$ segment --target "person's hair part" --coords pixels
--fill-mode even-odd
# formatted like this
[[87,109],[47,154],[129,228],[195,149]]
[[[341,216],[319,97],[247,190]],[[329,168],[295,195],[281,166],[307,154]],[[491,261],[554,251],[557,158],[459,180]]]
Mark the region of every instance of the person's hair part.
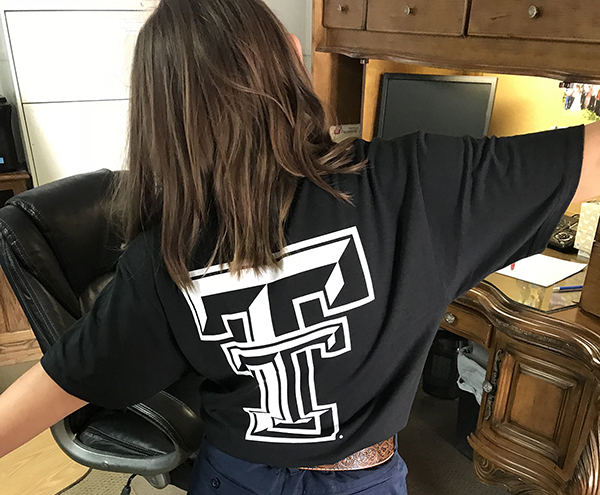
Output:
[[162,223],[161,248],[166,268],[177,286],[190,287],[190,259],[200,231],[211,215],[217,219],[218,235],[212,262],[227,263],[235,275],[248,268],[257,270],[278,265],[276,254],[285,247],[284,226],[299,178],[306,178],[341,200],[349,200],[345,193],[332,187],[325,178],[331,173],[356,173],[364,164],[353,164],[352,143],[334,144],[329,135],[323,107],[313,91],[309,76],[280,23],[261,0],[163,0],[142,27],[136,44],[131,77],[131,94],[126,171],[122,172],[113,202],[113,210],[122,225],[125,243],[129,242],[157,217]]

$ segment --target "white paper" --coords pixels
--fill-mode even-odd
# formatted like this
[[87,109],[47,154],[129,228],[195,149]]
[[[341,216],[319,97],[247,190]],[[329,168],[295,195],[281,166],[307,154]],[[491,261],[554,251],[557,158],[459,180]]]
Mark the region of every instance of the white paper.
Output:
[[517,261],[514,265],[514,269],[509,266],[498,271],[497,273],[528,282],[541,286],[547,287],[555,284],[562,280],[579,272],[585,268],[585,264],[562,260],[540,254],[539,254]]

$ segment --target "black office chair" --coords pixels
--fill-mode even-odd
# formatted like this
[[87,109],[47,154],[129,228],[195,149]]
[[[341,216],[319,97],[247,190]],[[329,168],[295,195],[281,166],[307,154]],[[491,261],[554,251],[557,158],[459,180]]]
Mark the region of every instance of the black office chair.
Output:
[[[113,185],[117,172],[102,170],[60,180],[13,196],[0,211],[0,263],[28,319],[43,352],[47,351],[74,322],[88,312],[99,292],[113,276],[121,251],[118,240],[108,220],[105,200]],[[204,432],[199,417],[199,388],[202,378],[194,373],[190,373],[170,387],[145,401],[122,410],[111,410],[90,404],[51,427],[54,438],[63,451],[78,463],[95,469],[143,475],[156,489],[172,484],[187,491],[192,466]]]

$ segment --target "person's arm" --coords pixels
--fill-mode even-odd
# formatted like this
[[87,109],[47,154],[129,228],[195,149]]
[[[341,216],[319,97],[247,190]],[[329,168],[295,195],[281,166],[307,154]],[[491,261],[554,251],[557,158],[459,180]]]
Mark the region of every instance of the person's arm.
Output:
[[600,122],[596,122],[585,126],[585,135],[583,161],[581,174],[578,186],[572,202],[576,203],[591,199],[600,195]]
[[9,387],[0,397],[0,458],[13,451],[65,417],[88,403],[67,393],[50,378],[41,365],[37,363]]

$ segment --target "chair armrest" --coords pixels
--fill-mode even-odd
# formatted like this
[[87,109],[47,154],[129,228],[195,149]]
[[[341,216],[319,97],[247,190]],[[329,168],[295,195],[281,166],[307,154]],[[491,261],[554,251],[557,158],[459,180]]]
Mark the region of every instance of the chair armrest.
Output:
[[190,453],[197,451],[200,445],[203,435],[203,425],[198,415],[184,402],[168,392],[163,390],[150,398],[129,408],[152,422],[159,428],[168,435],[171,440],[178,445],[181,449]]
[[[184,402],[163,391],[144,402],[130,407],[125,411],[116,411],[114,417],[102,415],[102,411],[87,421],[84,430],[95,427],[96,435],[106,435],[106,441],[85,443],[78,437],[81,432],[73,430],[69,417],[54,425],[51,431],[57,443],[68,456],[79,463],[99,470],[138,474],[144,476],[153,476],[168,473],[178,467],[194,452],[199,448],[203,433],[202,421]],[[124,415],[128,412],[133,412],[138,420],[133,420],[129,415],[126,421]],[[123,429],[130,430],[127,435],[123,439]],[[122,439],[109,437],[120,433]],[[123,448],[118,447],[119,443],[124,444]]]

